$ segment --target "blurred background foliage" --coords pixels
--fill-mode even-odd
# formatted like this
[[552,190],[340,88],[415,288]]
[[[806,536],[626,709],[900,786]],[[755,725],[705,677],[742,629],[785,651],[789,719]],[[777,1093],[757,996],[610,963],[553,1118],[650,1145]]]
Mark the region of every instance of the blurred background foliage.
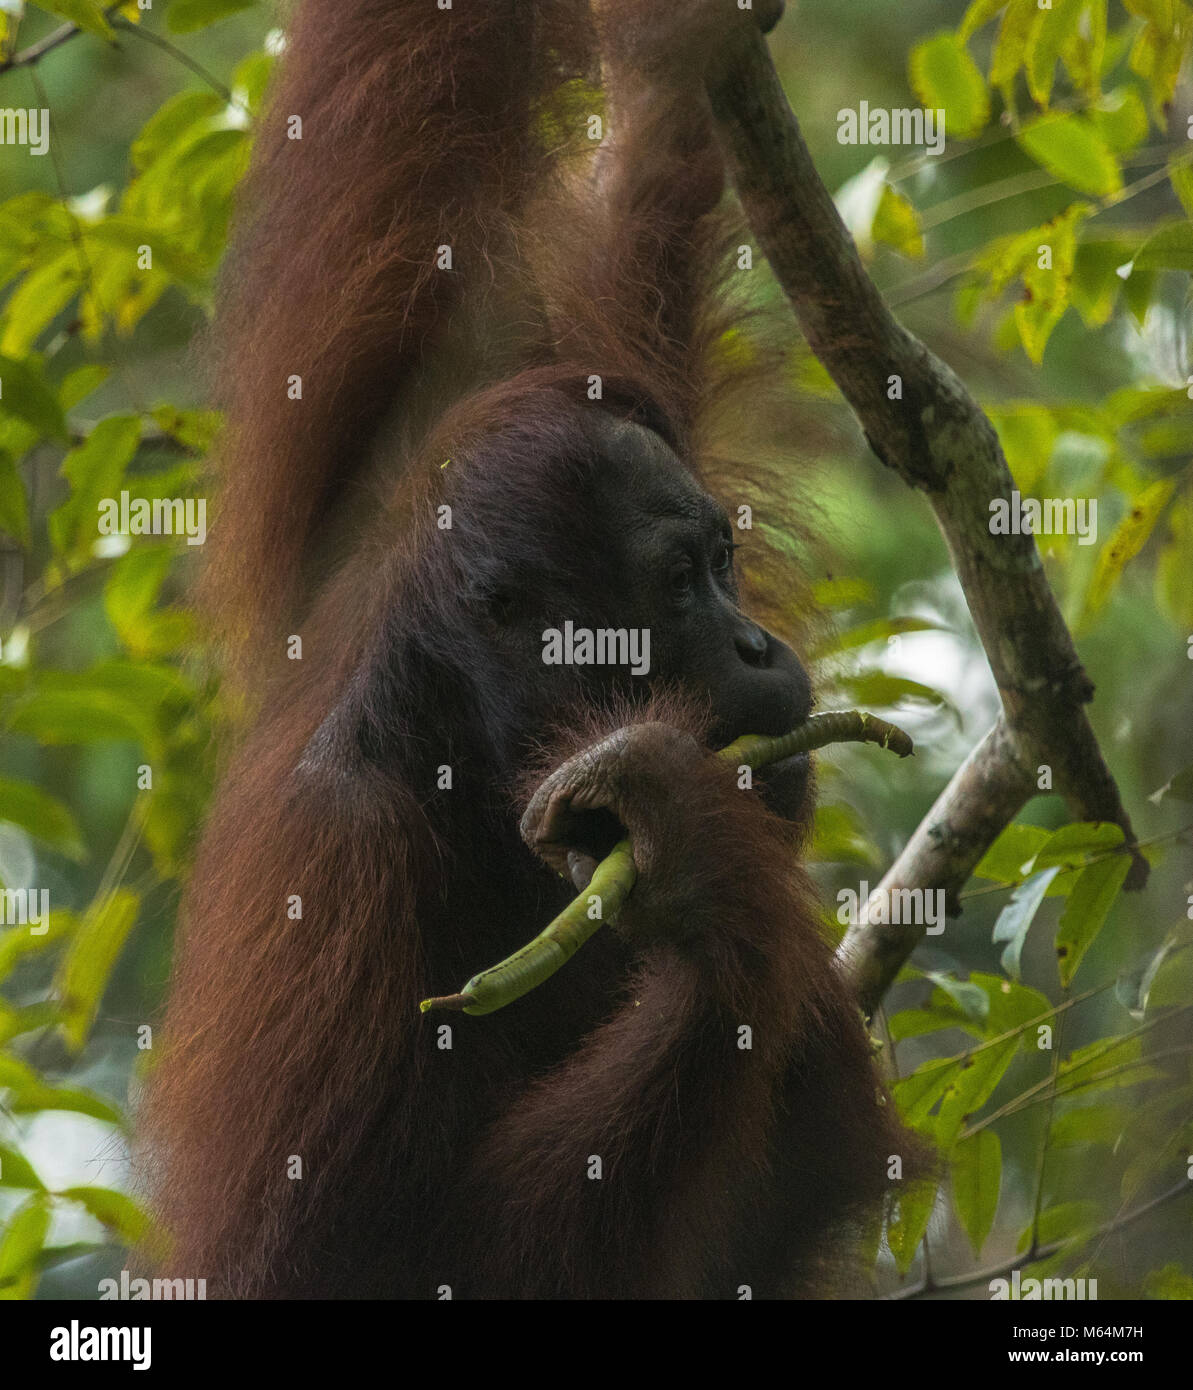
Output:
[[[1193,247],[1193,7],[1178,0],[905,0],[804,0],[773,38],[775,56],[820,168],[881,287],[906,323],[957,369],[991,412],[1024,496],[1098,498],[1098,542],[1042,535],[1043,560],[1099,691],[1091,714],[1153,869],[1144,894],[1119,895],[1125,863],[1113,829],[1068,826],[1064,804],[1043,793],[998,842],[965,892],[965,913],[919,950],[876,1023],[898,1077],[898,1101],[943,1152],[942,1183],[903,1193],[875,1250],[881,1289],[959,1278],[953,1296],[988,1297],[986,1266],[1098,1278],[1100,1296],[1193,1298],[1193,885],[1188,854],[1193,808],[1193,468],[1189,316]],[[175,909],[228,717],[184,598],[197,550],[176,537],[100,535],[95,516],[105,497],[205,498],[205,461],[216,430],[195,352],[284,16],[252,0],[179,0],[103,5],[97,0],[0,0],[0,112],[50,110],[49,151],[0,143],[0,905],[0,1298],[93,1297],[146,1227],[129,1172],[128,1125],[168,977]],[[854,704],[892,714],[915,735],[921,754],[912,768],[844,751],[823,763],[814,860],[835,932],[837,893],[876,882],[997,711],[997,695],[928,507],[871,458],[848,411],[816,361],[798,351],[791,362],[812,470],[799,470],[823,540],[815,592],[833,620],[814,653],[825,706]],[[943,152],[839,143],[839,111],[943,107],[950,139]],[[760,262],[755,294],[777,294]]]

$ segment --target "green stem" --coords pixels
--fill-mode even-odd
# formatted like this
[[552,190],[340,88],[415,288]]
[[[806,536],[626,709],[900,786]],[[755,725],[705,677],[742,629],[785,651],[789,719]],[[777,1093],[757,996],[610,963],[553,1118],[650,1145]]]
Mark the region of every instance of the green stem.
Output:
[[[537,987],[556,972],[603,924],[615,921],[638,877],[629,838],[622,839],[598,865],[586,889],[533,940],[496,965],[472,977],[458,994],[424,999],[419,1006],[423,1013],[436,1009],[483,1015],[496,1011]],[[745,735],[718,752],[717,756],[728,763],[755,769],[798,755],[841,742],[873,743],[906,757],[914,752],[910,737],[895,726],[867,713],[848,711],[815,715],[785,736]]]

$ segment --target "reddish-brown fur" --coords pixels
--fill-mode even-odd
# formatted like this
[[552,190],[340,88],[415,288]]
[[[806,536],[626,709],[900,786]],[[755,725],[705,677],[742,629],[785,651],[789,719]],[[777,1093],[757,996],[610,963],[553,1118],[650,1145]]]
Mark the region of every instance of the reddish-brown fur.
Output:
[[[885,1157],[900,1140],[877,1094],[865,1036],[817,924],[812,888],[792,862],[798,833],[709,761],[659,772],[670,908],[645,937],[602,931],[569,967],[520,1003],[485,1019],[451,1018],[452,1049],[417,1005],[523,944],[571,895],[519,842],[516,818],[528,777],[626,720],[652,717],[699,730],[704,713],[683,699],[630,700],[575,680],[548,716],[536,702],[534,654],[491,629],[484,604],[508,583],[597,612],[626,569],[616,535],[577,551],[577,528],[599,533],[604,499],[587,377],[603,375],[606,410],[637,418],[661,432],[696,473],[724,476],[706,420],[728,376],[714,361],[726,320],[715,307],[721,173],[698,90],[686,72],[635,105],[631,74],[614,70],[613,107],[634,114],[632,139],[618,131],[593,193],[574,158],[544,158],[535,135],[567,127],[550,95],[567,76],[594,76],[592,27],[584,0],[487,0],[441,12],[428,0],[310,0],[301,8],[257,155],[223,317],[223,385],[230,416],[217,540],[206,592],[260,715],[221,789],[194,871],[167,1025],[167,1050],[145,1102],[145,1146],[160,1212],[176,1241],[170,1264],[230,1296],[438,1296],[619,1297],[776,1295],[815,1287],[843,1234],[885,1190]],[[386,503],[364,537],[352,534],[372,493],[365,458],[395,398],[415,422],[389,432]],[[511,301],[526,307],[464,390],[461,300],[489,335]],[[330,581],[320,554],[336,511],[351,555]],[[601,6],[607,47],[635,13],[627,3]],[[447,545],[434,517],[445,499],[460,519]],[[285,661],[283,636],[302,632],[302,661]],[[451,244],[457,270],[435,270],[438,245]],[[436,792],[440,765],[456,769],[456,791]],[[749,496],[746,469],[730,476],[733,502]],[[303,116],[302,141],[284,138],[289,115]],[[286,399],[289,375],[302,376],[302,401]]]

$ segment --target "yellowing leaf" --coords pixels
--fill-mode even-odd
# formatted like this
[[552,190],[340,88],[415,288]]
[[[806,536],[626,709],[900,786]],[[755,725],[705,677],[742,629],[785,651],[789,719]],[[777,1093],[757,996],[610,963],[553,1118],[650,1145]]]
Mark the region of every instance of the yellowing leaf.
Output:
[[114,31],[104,16],[104,7],[100,0],[34,0],[39,8],[61,17],[77,25],[82,30],[106,38],[114,38]]
[[889,185],[885,185],[870,231],[875,242],[889,245],[902,254],[911,258],[923,257],[924,251],[924,241],[918,214],[911,202]]
[[1144,546],[1175,489],[1176,479],[1161,479],[1149,486],[1136,501],[1127,515],[1119,524],[1099,555],[1085,601],[1083,620],[1099,612],[1117,585],[1127,564]]
[[909,64],[911,85],[926,108],[945,110],[945,129],[947,134],[959,138],[971,138],[979,134],[987,123],[990,113],[989,93],[983,76],[962,42],[950,31],[942,31],[921,42],[913,49]]
[[1100,196],[1109,196],[1122,190],[1122,176],[1118,161],[1093,123],[1084,117],[1070,114],[1051,114],[1025,125],[1016,136],[1018,143],[1029,155],[1059,180],[1080,191]]
[[1028,42],[1039,12],[1036,0],[1010,0],[1003,17],[994,46],[990,74],[990,84],[1003,90],[1009,107],[1014,77],[1025,62]]
[[971,0],[957,32],[962,41],[966,41],[979,29],[1000,13],[1007,4],[1007,0]]
[[1052,0],[1051,8],[1039,10],[1031,27],[1026,47],[1025,63],[1028,86],[1034,100],[1042,106],[1047,106],[1051,93],[1056,62],[1063,48],[1079,25],[1084,8],[1084,0]]

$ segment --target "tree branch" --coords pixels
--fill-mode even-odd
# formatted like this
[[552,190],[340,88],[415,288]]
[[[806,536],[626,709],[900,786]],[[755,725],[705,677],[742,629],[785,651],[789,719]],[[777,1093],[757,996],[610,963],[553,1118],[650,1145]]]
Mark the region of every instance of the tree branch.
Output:
[[[42,39],[0,62],[0,74],[19,67],[33,66],[45,55],[84,31],[78,24],[68,23],[60,26]],[[105,17],[110,20],[125,0],[116,0],[116,3],[109,4],[104,11]]]
[[[910,485],[924,491],[937,517],[1002,698],[1003,718],[954,778],[885,881],[955,891],[986,848],[1034,791],[1034,768],[1049,765],[1055,786],[1079,819],[1116,822],[1133,846],[1132,826],[1083,708],[1094,692],[1046,579],[1033,536],[990,533],[990,501],[1009,498],[1015,486],[993,426],[953,371],[896,321],[868,274],[806,147],[761,35],[754,35],[709,92],[718,130],[744,210],[811,347],[850,404],[874,453]],[[922,932],[869,927],[851,933],[847,958],[870,998],[880,997]],[[1146,882],[1147,862],[1134,849],[1128,888]]]
[[[1017,754],[1005,722],[1001,717],[960,767],[874,892],[889,895],[901,889],[928,888],[945,890],[949,916],[960,914],[957,895],[990,844],[1032,796],[1034,785]],[[858,923],[851,925],[838,952],[858,991],[863,1012],[872,1014],[902,965],[921,938],[924,926],[914,923]]]

